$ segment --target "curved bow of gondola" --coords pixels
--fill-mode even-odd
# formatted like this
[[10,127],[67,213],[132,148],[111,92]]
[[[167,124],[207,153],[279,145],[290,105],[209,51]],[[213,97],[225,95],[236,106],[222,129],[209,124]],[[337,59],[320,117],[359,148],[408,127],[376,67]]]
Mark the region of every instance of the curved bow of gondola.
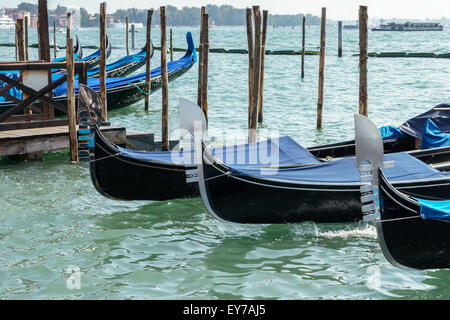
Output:
[[[375,131],[376,127],[368,118],[358,115],[355,118],[356,144],[357,155],[359,155],[358,164],[361,174],[361,181],[366,181],[368,184],[361,187],[361,196],[362,210],[365,215],[366,221],[374,221],[378,236],[379,243],[384,256],[394,266],[411,269],[450,268],[450,224],[448,220],[448,208],[445,213],[445,219],[426,216],[424,207],[429,206],[434,215],[435,207],[438,207],[437,211],[442,215],[442,202],[446,207],[450,205],[450,201],[437,201],[423,200],[409,196],[400,191],[388,181],[383,168],[386,164],[379,161],[383,156],[383,150],[379,148],[373,148],[373,145],[382,145],[381,136]],[[366,160],[369,164],[362,164]]]
[[[100,49],[97,50],[91,54],[83,58],[79,59],[79,61],[86,62],[88,63],[87,70],[90,70],[98,65],[100,60]],[[112,48],[111,43],[108,36],[106,36],[106,59],[110,56]]]

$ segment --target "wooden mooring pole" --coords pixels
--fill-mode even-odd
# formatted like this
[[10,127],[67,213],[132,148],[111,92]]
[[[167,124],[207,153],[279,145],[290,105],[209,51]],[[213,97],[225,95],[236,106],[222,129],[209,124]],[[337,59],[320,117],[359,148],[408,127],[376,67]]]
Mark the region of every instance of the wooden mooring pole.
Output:
[[173,61],[173,46],[172,27],[170,30],[170,61]]
[[261,37],[261,51],[260,74],[260,88],[259,92],[258,113],[258,122],[261,123],[263,122],[263,108],[264,86],[264,82],[265,62],[266,40],[267,26],[268,14],[268,10],[263,10],[262,36]]
[[254,44],[253,39],[253,32],[252,13],[252,9],[248,8],[246,10],[246,23],[247,29],[248,51],[249,62],[248,75],[249,98],[248,109],[248,127],[250,130],[250,125],[251,113],[253,102],[253,72],[254,56],[254,52],[253,48]]
[[133,24],[135,23],[131,24],[131,42],[132,48],[134,51],[135,47],[135,24]]
[[[50,62],[50,51],[49,36],[48,15],[47,0],[38,0],[38,32],[39,54],[39,60],[42,60],[46,62]],[[43,110],[46,115],[48,119],[54,119],[54,106],[41,100],[41,105],[43,106]],[[48,83],[52,83],[52,77],[51,70],[48,70]],[[52,97],[52,91],[48,94],[51,99]]]
[[168,119],[169,111],[168,80],[167,61],[167,42],[166,25],[167,21],[166,14],[166,7],[161,5],[160,10],[160,15],[161,37],[161,69],[162,91],[162,147],[162,151],[169,151],[169,123]]
[[148,111],[149,107],[150,98],[151,86],[151,47],[150,49],[151,43],[151,26],[152,20],[153,10],[148,10],[147,13],[146,39],[146,64],[145,93],[146,91],[145,98],[145,111]]
[[27,62],[29,59],[29,45],[28,32],[29,18],[30,17],[26,16],[24,18],[24,24],[25,42],[25,58]]
[[74,47],[72,38],[66,38],[66,58],[67,88],[67,108],[69,133],[70,151],[70,161],[78,164],[78,148],[77,133],[76,124],[75,101],[74,78]]
[[71,32],[72,18],[72,14],[71,12],[67,12],[66,30],[66,39],[72,38],[71,37]]
[[342,21],[338,21],[338,57],[342,57]]
[[54,54],[54,59],[58,58],[57,57],[57,53],[56,36],[56,23],[54,20],[53,25],[53,38],[54,44],[53,48]]
[[99,71],[100,93],[100,99],[102,103],[102,121],[107,121],[107,106],[106,83],[106,2],[100,3],[100,54]]
[[325,44],[326,22],[326,8],[322,8],[321,25],[321,32],[320,49],[319,72],[318,98],[317,111],[317,129],[321,129],[322,127],[323,100],[324,76],[325,51]]
[[202,65],[203,61],[202,56],[202,46],[203,48],[202,40],[203,32],[202,27],[203,23],[204,15],[206,12],[206,7],[202,5],[201,9],[200,18],[200,35],[199,40],[198,61],[198,78],[197,99],[197,105],[201,107],[202,103],[201,104],[201,99],[202,93],[201,95],[202,77],[203,71]]
[[302,23],[302,49],[301,66],[301,77],[303,80],[304,76],[304,70],[305,52],[305,34],[306,18],[307,17],[303,16]]
[[129,49],[129,19],[130,18],[126,17],[126,54],[128,55],[130,54]]
[[249,141],[250,142],[256,142],[256,133],[258,116],[258,112],[260,89],[260,82],[261,60],[261,17],[260,6],[253,6],[253,13],[255,33],[254,34],[254,54],[253,77],[253,84],[252,105],[250,113]]
[[20,61],[26,61],[25,40],[24,19],[17,19],[16,22],[16,36],[17,42],[16,40],[17,54],[17,60]]
[[201,107],[205,115],[206,119],[208,119],[208,74],[209,52],[209,14],[205,13],[202,18],[202,60],[201,93]]
[[359,27],[360,61],[359,65],[360,74],[359,97],[359,113],[363,115],[368,116],[368,91],[367,78],[368,42],[368,17],[367,6],[360,6],[359,13]]

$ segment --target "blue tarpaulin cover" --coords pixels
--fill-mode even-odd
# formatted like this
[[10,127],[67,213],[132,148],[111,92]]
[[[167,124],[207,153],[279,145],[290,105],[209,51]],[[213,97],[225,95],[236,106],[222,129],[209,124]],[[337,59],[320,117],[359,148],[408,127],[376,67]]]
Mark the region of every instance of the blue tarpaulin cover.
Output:
[[[110,64],[106,65],[106,71],[117,68],[121,66],[125,65],[131,62],[142,62],[146,60],[146,52],[145,50],[141,50],[141,51],[135,54],[129,55],[121,58],[114,62]],[[99,66],[88,71],[87,76],[93,75],[99,73]]]
[[421,149],[426,149],[437,148],[441,147],[450,146],[450,133],[442,133],[441,129],[431,120],[428,118],[423,129],[423,133],[421,143]]
[[[212,149],[212,153],[225,163],[229,164],[258,165],[284,165],[307,164],[320,163],[320,161],[308,151],[294,140],[286,135],[275,139],[270,139],[259,142]],[[122,154],[132,158],[150,161],[155,161],[167,163],[184,164],[195,164],[193,154],[191,150],[186,154],[182,151],[151,152],[135,151],[118,147]],[[270,163],[271,158],[277,163]]]
[[[14,87],[10,88],[7,93],[19,99],[22,99],[22,92],[16,88]],[[15,71],[11,72],[0,72],[4,75],[14,80],[18,79],[20,77],[20,73],[18,72],[13,72]],[[2,96],[0,96],[0,102],[11,101]],[[7,83],[0,81],[0,89],[5,86],[7,86]]]
[[383,141],[385,139],[400,139],[405,138],[408,136],[406,134],[401,131],[397,127],[391,126],[383,126],[379,128]]
[[[359,182],[360,177],[356,164],[355,158],[344,158],[336,160],[305,167],[288,168],[274,170],[272,175],[267,169],[263,172],[258,168],[246,166],[234,165],[230,166],[230,170],[233,175],[245,177],[245,176],[265,178],[270,174],[270,178],[295,181],[301,181],[319,183],[323,182],[336,183],[346,183]],[[432,168],[414,157],[406,153],[385,154],[385,161],[395,161],[395,167],[383,169],[389,181],[400,181],[435,178],[449,177],[450,173],[444,173]]]
[[450,104],[443,103],[436,106],[430,110],[407,121],[399,127],[401,131],[410,136],[420,139],[422,138],[423,129],[426,121],[430,119],[440,128],[442,132],[450,132]]
[[420,214],[423,219],[428,219],[443,220],[450,221],[450,200],[444,200],[440,201],[434,200],[427,200],[415,198],[420,204]]

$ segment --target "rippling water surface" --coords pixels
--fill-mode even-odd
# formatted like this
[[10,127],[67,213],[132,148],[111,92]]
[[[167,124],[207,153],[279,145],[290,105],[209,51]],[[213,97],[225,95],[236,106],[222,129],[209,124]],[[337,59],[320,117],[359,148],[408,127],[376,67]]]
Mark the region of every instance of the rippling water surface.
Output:
[[[97,193],[91,183],[87,166],[68,164],[68,152],[45,153],[43,162],[17,162],[5,159],[0,160],[0,299],[213,299],[450,299],[449,270],[408,271],[392,267],[381,254],[374,227],[362,224],[328,224],[240,225],[220,222],[208,215],[200,199],[159,202],[126,202],[109,200]],[[264,128],[291,136],[306,146],[353,138],[353,113],[358,111],[358,58],[351,55],[358,52],[358,31],[344,30],[344,57],[337,58],[337,27],[328,26],[327,33],[323,129],[317,132],[315,121],[317,98],[318,56],[306,56],[305,80],[300,79],[300,56],[266,56]],[[378,124],[399,125],[407,119],[450,99],[449,59],[391,58],[369,58],[369,115]],[[231,129],[244,135],[247,124],[247,55],[210,53],[209,71],[209,127],[216,130]],[[444,32],[390,33],[369,33],[369,52],[404,51],[450,53],[450,33],[447,27]],[[108,114],[113,124],[161,135],[161,91],[151,94],[151,110],[146,113],[142,102]],[[174,136],[178,125],[178,96],[196,100],[197,70],[197,65],[170,85],[170,129]],[[210,29],[210,47],[247,48],[245,27],[229,28]],[[267,49],[300,49],[302,31],[298,28],[268,28]],[[111,29],[109,34],[114,47],[109,62],[125,55],[125,30]],[[81,270],[81,289],[69,290],[66,284],[69,268],[75,266]],[[198,41],[198,28],[174,28],[174,47],[186,47],[185,32],[191,30]],[[98,29],[77,30],[82,45],[97,45]],[[319,27],[307,28],[307,50],[317,50],[319,43]],[[14,59],[14,48],[0,47],[0,61]],[[1,30],[0,43],[13,43],[13,32]],[[136,36],[136,47],[144,46],[145,33],[141,30]],[[152,30],[155,45],[160,44],[159,28]],[[36,43],[36,30],[30,29],[30,43]],[[159,64],[159,51],[155,51],[152,66]],[[58,43],[63,45],[65,35],[57,33]],[[37,49],[30,49],[30,58],[37,58]],[[183,54],[176,51],[175,60]],[[94,49],[85,49],[86,56]]]

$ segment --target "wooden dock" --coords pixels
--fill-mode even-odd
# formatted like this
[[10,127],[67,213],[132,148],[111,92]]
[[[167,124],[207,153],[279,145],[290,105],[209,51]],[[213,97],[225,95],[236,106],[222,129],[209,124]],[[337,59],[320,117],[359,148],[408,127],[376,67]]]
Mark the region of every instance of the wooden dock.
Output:
[[[69,149],[69,131],[68,126],[54,126],[50,127],[0,131],[0,156],[6,156],[21,155],[59,150]],[[133,145],[139,144],[141,149],[143,145],[152,145],[154,142],[154,134],[131,131],[127,132],[126,128],[118,126],[106,126],[101,128],[106,137],[114,143],[120,145],[128,145],[128,147],[133,147]]]

